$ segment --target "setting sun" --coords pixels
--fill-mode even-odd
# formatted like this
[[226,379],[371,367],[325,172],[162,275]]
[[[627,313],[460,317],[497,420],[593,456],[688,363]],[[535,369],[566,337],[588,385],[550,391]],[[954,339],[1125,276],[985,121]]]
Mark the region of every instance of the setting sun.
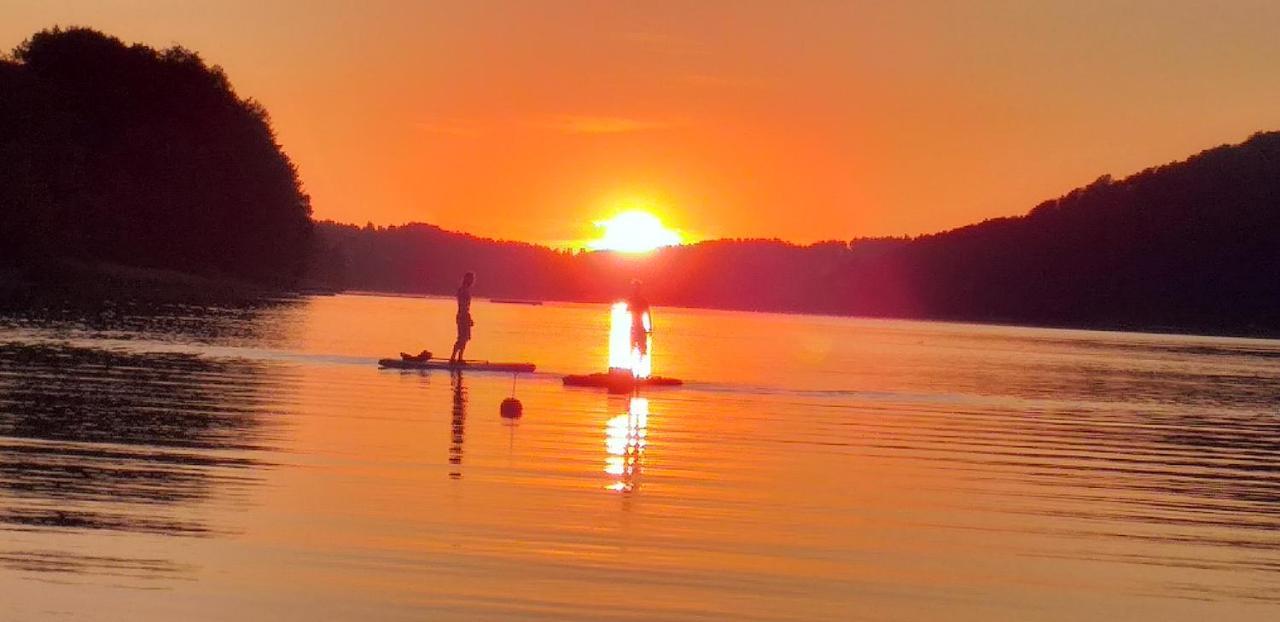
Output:
[[651,251],[661,247],[681,244],[682,238],[678,232],[665,227],[659,218],[644,210],[630,210],[619,214],[607,220],[597,221],[593,224],[603,230],[601,237],[589,243],[589,247],[595,250],[609,250],[632,253],[639,253]]

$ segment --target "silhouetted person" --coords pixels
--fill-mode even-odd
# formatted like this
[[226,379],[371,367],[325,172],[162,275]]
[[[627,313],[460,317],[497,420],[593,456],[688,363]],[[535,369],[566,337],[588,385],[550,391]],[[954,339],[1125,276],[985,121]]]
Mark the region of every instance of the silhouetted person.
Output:
[[[648,351],[648,335],[652,326],[652,320],[649,303],[641,291],[641,281],[632,281],[632,292],[626,301],[631,318],[631,351],[638,351],[642,355],[646,355]],[[649,325],[646,326],[645,317],[649,315]]]
[[456,315],[457,337],[452,349],[449,361],[452,364],[461,364],[464,359],[464,350],[471,337],[471,330],[474,323],[470,313],[471,297],[471,287],[475,278],[473,272],[465,272],[461,284],[456,293],[457,307]]

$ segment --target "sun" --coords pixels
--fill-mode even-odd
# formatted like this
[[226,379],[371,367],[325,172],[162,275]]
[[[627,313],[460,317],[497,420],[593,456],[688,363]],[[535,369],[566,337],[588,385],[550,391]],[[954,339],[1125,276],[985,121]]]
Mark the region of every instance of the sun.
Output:
[[659,218],[644,210],[629,210],[620,213],[609,219],[594,222],[595,226],[603,230],[601,237],[587,244],[594,250],[609,250],[630,253],[644,253],[662,247],[682,244],[682,237],[678,232],[665,227]]

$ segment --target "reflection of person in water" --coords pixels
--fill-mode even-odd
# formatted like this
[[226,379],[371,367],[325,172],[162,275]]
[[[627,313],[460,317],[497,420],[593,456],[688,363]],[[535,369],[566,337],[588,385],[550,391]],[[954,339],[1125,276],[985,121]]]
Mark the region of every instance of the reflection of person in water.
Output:
[[462,478],[461,468],[463,455],[463,447],[465,432],[466,404],[467,398],[461,371],[455,370],[451,372],[452,382],[452,401],[451,436],[448,461],[452,466],[449,476],[454,479]]

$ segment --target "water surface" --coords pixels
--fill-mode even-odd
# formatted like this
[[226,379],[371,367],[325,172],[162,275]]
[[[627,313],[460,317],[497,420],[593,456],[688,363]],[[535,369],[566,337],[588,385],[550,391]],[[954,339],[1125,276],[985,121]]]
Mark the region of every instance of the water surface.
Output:
[[[473,357],[536,362],[540,373],[522,376],[379,371],[373,361],[402,350],[447,352],[452,338],[452,300],[340,295],[288,301],[252,309],[122,307],[90,315],[42,312],[0,322],[0,619],[143,620],[884,620],[1275,619],[1280,607],[1280,342],[656,308],[654,373],[687,379],[689,386],[627,398],[560,386],[558,374],[598,371],[606,361],[608,309],[601,305],[476,305]],[[523,419],[500,418],[499,403],[514,393],[525,405]]]

